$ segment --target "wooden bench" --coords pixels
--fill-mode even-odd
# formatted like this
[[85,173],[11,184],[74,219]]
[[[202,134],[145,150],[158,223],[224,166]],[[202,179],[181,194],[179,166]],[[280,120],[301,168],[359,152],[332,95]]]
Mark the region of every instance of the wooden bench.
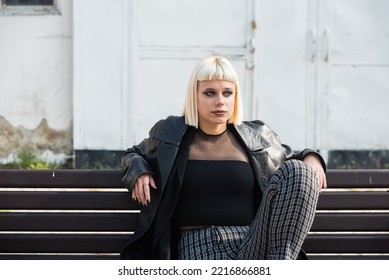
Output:
[[[139,207],[138,203],[132,201],[130,195],[121,182],[122,170],[0,170],[0,259],[118,259],[120,250],[130,237],[136,223]],[[389,259],[389,170],[329,170],[327,174],[329,189],[320,195],[317,213],[310,233],[303,247],[311,259]]]

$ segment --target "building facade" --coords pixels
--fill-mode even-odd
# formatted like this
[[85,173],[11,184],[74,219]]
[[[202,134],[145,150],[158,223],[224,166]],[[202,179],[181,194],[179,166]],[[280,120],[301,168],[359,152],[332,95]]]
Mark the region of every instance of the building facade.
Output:
[[386,14],[389,10],[389,2],[384,0],[228,0],[165,0],[86,0],[82,1],[56,0],[50,6],[21,6],[3,5],[0,11],[0,125],[0,159],[9,160],[15,152],[25,147],[30,148],[37,152],[73,158],[75,167],[118,167],[121,153],[127,148],[147,137],[148,130],[155,122],[170,115],[181,114],[188,78],[193,67],[198,60],[209,54],[221,54],[231,58],[240,75],[246,119],[260,119],[268,123],[280,136],[283,141],[298,150],[308,146],[320,150],[332,168],[389,168],[389,127],[387,106],[389,99],[389,26]]

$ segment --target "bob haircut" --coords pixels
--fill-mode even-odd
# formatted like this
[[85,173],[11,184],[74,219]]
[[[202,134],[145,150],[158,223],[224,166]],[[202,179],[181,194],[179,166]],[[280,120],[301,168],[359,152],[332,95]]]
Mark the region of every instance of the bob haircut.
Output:
[[210,56],[200,61],[194,69],[190,78],[185,102],[183,115],[185,116],[185,124],[198,128],[199,124],[198,119],[197,96],[198,82],[202,81],[217,80],[224,80],[232,82],[235,84],[235,95],[234,110],[228,122],[236,125],[241,123],[242,119],[242,106],[238,76],[234,68],[228,59],[221,56]]

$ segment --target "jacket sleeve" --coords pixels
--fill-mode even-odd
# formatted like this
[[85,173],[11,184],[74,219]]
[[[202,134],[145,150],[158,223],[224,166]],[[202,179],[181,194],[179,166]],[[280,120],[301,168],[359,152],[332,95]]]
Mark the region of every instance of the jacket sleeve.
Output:
[[320,153],[312,149],[308,148],[305,149],[299,152],[293,154],[291,158],[292,159],[296,159],[303,160],[308,154],[312,154],[316,155],[318,159],[319,159],[324,170],[326,173],[326,164],[323,158],[320,154]]
[[137,178],[141,175],[147,173],[154,174],[150,165],[148,161],[148,154],[155,148],[156,142],[153,137],[155,131],[157,126],[157,124],[149,131],[149,138],[145,139],[137,145],[135,145],[131,148],[127,149],[123,156],[121,161],[124,172],[122,179],[122,181],[130,192],[135,183]]
[[320,161],[323,167],[324,171],[326,171],[326,164],[320,153],[312,149],[308,148],[298,152],[293,152],[289,145],[282,144],[283,147],[285,152],[286,158],[286,160],[295,159],[299,160],[303,160],[308,154],[313,154],[317,156],[317,157]]
[[320,154],[320,153],[312,149],[308,148],[298,152],[294,152],[289,145],[284,144],[282,143],[280,138],[277,133],[276,133],[272,130],[265,124],[272,133],[273,133],[273,137],[282,145],[284,152],[285,156],[285,160],[295,159],[299,160],[303,160],[308,154],[312,154],[316,155],[318,159],[319,159],[324,170],[326,173],[326,164],[323,158]]

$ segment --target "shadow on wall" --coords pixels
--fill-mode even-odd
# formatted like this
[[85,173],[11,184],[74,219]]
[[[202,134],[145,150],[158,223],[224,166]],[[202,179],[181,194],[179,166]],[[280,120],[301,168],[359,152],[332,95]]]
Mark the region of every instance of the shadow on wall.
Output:
[[328,165],[328,169],[389,169],[389,150],[334,150],[329,152]]
[[75,157],[74,164],[75,168],[80,169],[121,169],[121,158],[125,151],[101,150],[75,150]]

